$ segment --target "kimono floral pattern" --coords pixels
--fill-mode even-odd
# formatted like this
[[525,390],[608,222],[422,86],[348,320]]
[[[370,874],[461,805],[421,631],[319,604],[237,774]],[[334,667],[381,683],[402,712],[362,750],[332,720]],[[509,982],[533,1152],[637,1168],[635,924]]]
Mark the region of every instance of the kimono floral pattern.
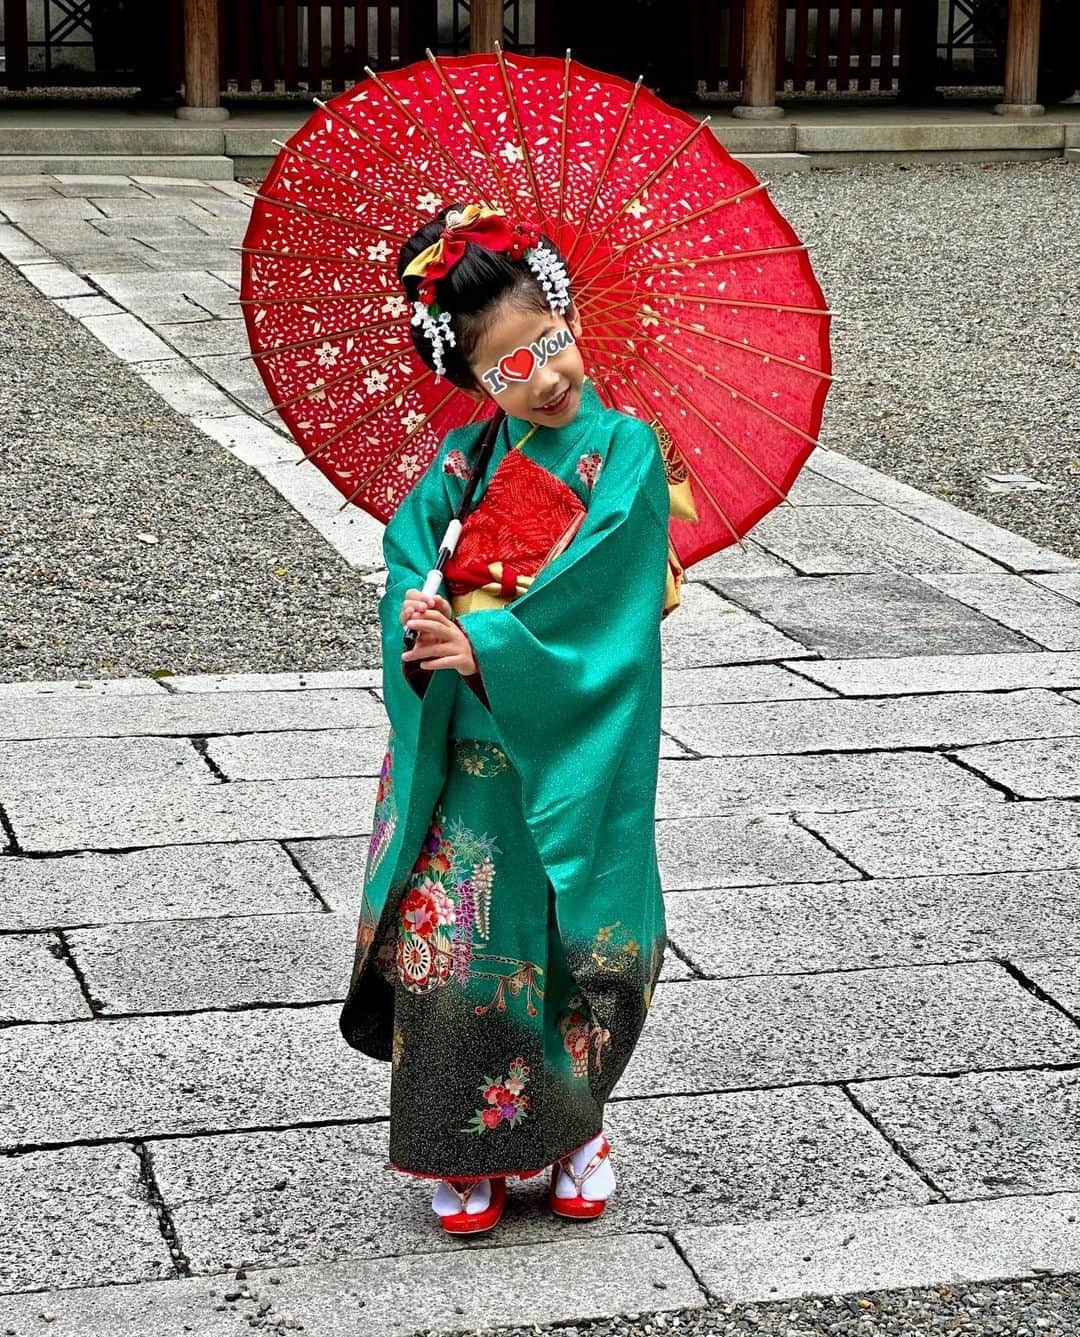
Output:
[[441,804],[437,806],[400,902],[394,932],[383,941],[377,955],[377,965],[389,979],[395,976],[409,993],[425,994],[453,980],[464,986],[472,971],[474,941],[487,938],[490,931],[490,902],[495,873],[493,854],[500,850],[492,837],[477,834],[455,818],[448,825]]
[[482,1135],[501,1127],[513,1128],[519,1125],[526,1117],[529,1099],[524,1089],[529,1079],[530,1068],[520,1056],[509,1063],[506,1075],[493,1080],[485,1076],[478,1086],[483,1102],[462,1131]]
[[393,790],[392,759],[392,749],[389,743],[380,767],[372,832],[369,842],[364,877],[365,887],[374,876],[392,841],[397,822],[396,799]]
[[581,455],[576,466],[578,475],[589,490],[593,488],[599,475],[602,464],[602,456],[596,452],[588,452]]
[[604,1046],[610,1042],[610,1032],[592,1019],[583,995],[579,992],[574,992],[567,1001],[565,1009],[559,1014],[558,1025],[563,1037],[564,1047],[570,1058],[572,1075],[577,1078],[587,1078],[591,1054],[598,1073],[602,1070],[601,1054]]
[[482,739],[460,738],[454,740],[454,762],[460,769],[473,776],[485,778],[497,775],[507,768],[509,761],[504,751],[494,742]]

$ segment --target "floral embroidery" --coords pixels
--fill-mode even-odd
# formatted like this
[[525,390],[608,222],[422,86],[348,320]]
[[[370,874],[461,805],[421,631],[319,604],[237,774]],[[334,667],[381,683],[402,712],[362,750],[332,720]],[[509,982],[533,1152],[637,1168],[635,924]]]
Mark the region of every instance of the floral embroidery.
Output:
[[586,486],[591,490],[595,484],[602,466],[602,457],[596,452],[581,454],[577,466],[577,473]]
[[397,823],[396,800],[393,791],[392,762],[392,751],[388,744],[380,769],[372,833],[369,842],[364,877],[365,887],[374,876],[392,842]]
[[565,1049],[570,1057],[572,1074],[579,1078],[587,1078],[590,1055],[592,1053],[597,1072],[602,1071],[601,1052],[611,1039],[610,1031],[593,1020],[583,996],[580,992],[575,992],[568,998],[565,1010],[559,1015],[558,1026],[563,1036]]
[[463,478],[467,477],[469,472],[468,461],[461,450],[452,450],[445,456],[443,468],[446,473]]
[[620,971],[627,969],[629,964],[626,958],[636,959],[640,957],[640,946],[636,939],[628,938],[623,942],[616,942],[616,930],[622,927],[620,920],[602,927],[597,931],[596,940],[599,950],[593,949],[592,958],[595,965],[601,970]]
[[391,1062],[393,1067],[399,1066],[403,1058],[405,1042],[404,1034],[400,1028],[395,1028],[393,1033]]
[[486,778],[499,774],[508,767],[509,761],[504,751],[494,742],[481,739],[455,739],[454,744],[454,759],[459,768],[473,776]]
[[545,997],[538,981],[544,972],[542,968],[531,962],[521,962],[510,959],[485,955],[477,958],[486,961],[501,961],[515,968],[507,975],[496,971],[473,971],[472,977],[497,980],[495,991],[487,1003],[476,1005],[474,1010],[477,1016],[484,1016],[494,1008],[498,1012],[503,1012],[507,1009],[506,996],[507,990],[514,998],[525,992],[526,1010],[529,1016],[536,1016],[538,1011],[533,1000],[534,996],[541,1000]]
[[506,1076],[495,1080],[485,1077],[478,1086],[485,1103],[474,1112],[468,1124],[460,1131],[482,1134],[501,1126],[516,1127],[526,1116],[528,1097],[523,1090],[528,1081],[530,1069],[521,1057],[517,1057],[509,1065]]

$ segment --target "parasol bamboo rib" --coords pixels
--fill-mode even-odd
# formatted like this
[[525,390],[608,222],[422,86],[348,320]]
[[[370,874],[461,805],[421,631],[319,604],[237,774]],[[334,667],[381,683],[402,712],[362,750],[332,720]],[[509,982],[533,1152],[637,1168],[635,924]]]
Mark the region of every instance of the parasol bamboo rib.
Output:
[[[680,450],[680,458],[706,498],[736,541],[743,547],[742,539],[730,518],[705,484],[686,456]],[[650,407],[634,382],[618,373],[614,373],[616,377],[623,381],[645,411],[647,423],[660,418],[655,409]]]
[[[351,420],[317,445],[305,458],[312,459],[344,436],[366,422],[396,400],[399,396],[403,396],[423,382],[430,371],[426,371],[406,384],[396,389],[355,419]],[[401,450],[402,442],[386,457],[385,463],[389,463]]]
[[[715,199],[705,206],[658,228],[645,233],[612,249],[609,257],[605,258],[590,270],[586,265],[579,268],[579,283],[586,285],[591,281],[592,274],[597,268],[601,269],[615,259],[621,259],[642,245],[651,244],[658,238],[675,229],[704,217],[717,210],[730,204],[741,204],[746,197],[758,190],[764,189],[764,185],[760,183],[755,187],[741,190],[735,194]],[[618,217],[617,213],[609,222]]]
[[[378,290],[380,291],[353,293],[346,292],[328,293],[316,293],[304,295],[230,299],[229,304],[251,305],[257,307],[296,304],[316,304],[324,302],[356,301],[385,299],[389,296],[400,295],[390,290]],[[397,317],[404,322],[405,318],[403,314]]]
[[566,169],[567,165],[566,144],[568,129],[568,116],[570,100],[570,85],[571,55],[570,48],[566,48],[564,64],[559,165],[560,163],[556,221],[561,224],[564,216],[565,200]]
[[[635,336],[658,347],[671,355],[707,380],[725,389],[748,405],[757,408],[764,414],[812,445],[826,451],[829,449],[818,440],[771,410],[752,397],[745,394],[725,381],[708,372],[703,366],[696,364],[666,343],[648,335]],[[670,387],[675,388],[652,362],[649,367]]]
[[584,265],[617,220],[637,198],[651,187],[671,166],[708,124],[706,119],[697,124],[694,128],[657,168],[646,177],[599,229],[593,237],[589,247],[576,263],[579,268]]
[[544,217],[544,207],[541,200],[530,156],[523,136],[519,114],[500,42],[493,43],[504,90],[513,120],[519,148],[526,169],[531,191],[540,217]]
[[390,151],[383,143],[369,135],[344,117],[329,104],[314,96],[313,101],[325,112],[344,127],[351,136],[369,145],[397,166],[413,176],[424,187],[430,188],[430,178],[422,173],[417,166],[406,159],[402,159]]
[[490,207],[490,201],[465,167],[453,157],[375,71],[368,66],[364,66],[364,71],[380,88],[404,117],[413,125],[436,150],[460,178],[468,182],[471,188],[478,193],[480,202]]
[[[787,500],[786,494],[723,433],[713,425],[714,433],[730,450],[783,500]],[[669,389],[675,389],[674,384],[667,379],[655,363],[649,362],[635,353],[633,360],[640,362],[661,379]],[[601,342],[622,342],[616,339],[602,339]],[[667,345],[657,344],[663,349]]]
[[[408,430],[401,444],[406,445],[412,437],[423,430],[429,425],[436,414],[443,408],[450,397],[449,393],[426,415],[421,420]],[[338,509],[343,510],[353,502],[353,498],[378,475],[378,469],[370,474],[347,496],[342,504]],[[467,426],[472,424],[480,410],[476,408],[463,425]]]
[[[361,482],[346,499],[350,501],[384,471],[402,450],[409,439],[407,435]],[[428,416],[426,421],[430,421],[447,403],[453,396],[455,392],[453,387],[439,402]],[[474,410],[465,425],[471,424],[480,412],[479,408]]]
[[[254,351],[240,356],[247,360],[254,360],[276,356],[281,353],[294,351],[327,342],[358,336],[372,330],[401,327],[403,334],[407,334],[406,322],[399,317],[395,319],[350,327],[343,330],[327,330],[309,338]],[[409,348],[413,347],[411,339],[402,343],[402,348]]]
[[390,363],[408,357],[411,348],[403,346],[373,361],[351,369],[332,380],[323,382],[321,386],[310,388],[261,412],[259,416],[266,417],[279,410],[291,407],[304,399],[313,398],[337,388],[351,379],[363,373],[378,369]]
[[[767,309],[779,312],[784,311],[815,316],[830,317],[834,314],[830,309],[826,308],[796,306],[791,304],[735,298],[695,297],[693,301],[705,301],[717,305],[726,305],[735,308],[745,307]],[[582,298],[583,310],[587,304],[591,304],[589,309],[593,308],[595,304],[606,293],[600,293],[594,298]],[[612,302],[594,308],[601,313],[620,303]]]
[[420,210],[402,201],[396,199],[391,195],[368,186],[360,180],[336,169],[315,155],[305,153],[286,142],[273,138],[272,143],[284,152],[297,157],[361,193],[371,196],[400,210],[407,211],[417,217],[425,217]]
[[[270,196],[259,193],[255,199],[265,204],[296,212],[325,221],[357,228],[365,232],[373,234],[386,241],[396,243],[396,235],[393,231],[341,215],[323,211],[287,198]],[[369,259],[368,263],[376,265],[388,265],[388,261],[377,261]]]
[[458,114],[475,139],[486,162],[494,168],[499,181],[500,187],[508,204],[513,195],[496,155],[491,153],[481,136],[475,124],[439,62],[437,56],[427,47],[424,52],[433,66],[451,99]]
[[802,252],[809,251],[805,244],[798,244],[775,247],[765,247],[747,251],[736,250],[712,256],[692,256],[664,261],[659,261],[649,265],[635,266],[635,275],[666,270],[676,267],[688,267],[715,262],[719,263],[728,261],[762,257],[768,255]]
[[[264,248],[229,245],[225,248],[241,254],[246,254],[262,258],[275,259],[279,258],[309,263],[317,261],[332,262],[338,264],[376,265],[377,263],[356,255],[305,254]],[[400,293],[401,289],[395,281],[393,286],[384,290],[385,294]],[[390,267],[383,264],[377,264],[381,268]]]
[[678,320],[665,314],[662,318],[665,326],[677,328],[709,341],[727,345],[740,352],[761,356],[766,363],[774,362],[825,380],[835,380],[833,374],[806,362],[801,363],[757,346],[710,332]]
[[[596,178],[590,199],[576,228],[575,247],[578,238],[583,234],[587,227],[599,195],[600,187],[620,144],[643,81],[643,76],[639,75],[625,106],[623,116],[612,139],[606,158]],[[569,254],[566,262],[570,264]]]

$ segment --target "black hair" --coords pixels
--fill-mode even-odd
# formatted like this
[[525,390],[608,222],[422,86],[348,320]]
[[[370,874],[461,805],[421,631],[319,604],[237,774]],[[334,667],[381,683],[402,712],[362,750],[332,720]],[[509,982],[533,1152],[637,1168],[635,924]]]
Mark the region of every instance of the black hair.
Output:
[[[452,383],[463,388],[477,388],[477,380],[468,363],[499,309],[505,305],[545,313],[551,310],[547,297],[525,259],[513,260],[507,252],[498,252],[468,241],[463,255],[446,275],[435,282],[434,289],[439,311],[450,313],[455,345],[443,344],[444,376]],[[405,267],[419,254],[440,239],[448,212],[465,206],[451,203],[401,245],[398,261],[398,277],[402,281],[410,306],[418,299],[419,276],[404,276]],[[431,343],[419,325],[410,324],[410,334],[418,355],[429,368],[435,370]],[[543,233],[538,244],[551,252],[565,265],[561,250]]]

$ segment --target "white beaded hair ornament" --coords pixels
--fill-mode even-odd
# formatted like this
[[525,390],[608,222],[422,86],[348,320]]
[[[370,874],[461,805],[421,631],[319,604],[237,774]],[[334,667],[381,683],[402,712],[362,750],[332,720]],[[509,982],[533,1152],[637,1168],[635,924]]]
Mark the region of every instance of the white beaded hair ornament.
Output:
[[570,305],[569,278],[565,264],[532,224],[511,224],[505,213],[477,204],[471,204],[463,208],[448,211],[443,229],[438,240],[416,256],[404,270],[402,275],[420,278],[411,323],[419,326],[432,348],[432,360],[438,381],[445,371],[444,352],[446,346],[456,346],[456,340],[450,325],[451,313],[440,311],[435,296],[435,282],[447,274],[464,253],[469,241],[495,251],[506,251],[515,261],[524,258],[546,298],[553,314],[562,315]]

